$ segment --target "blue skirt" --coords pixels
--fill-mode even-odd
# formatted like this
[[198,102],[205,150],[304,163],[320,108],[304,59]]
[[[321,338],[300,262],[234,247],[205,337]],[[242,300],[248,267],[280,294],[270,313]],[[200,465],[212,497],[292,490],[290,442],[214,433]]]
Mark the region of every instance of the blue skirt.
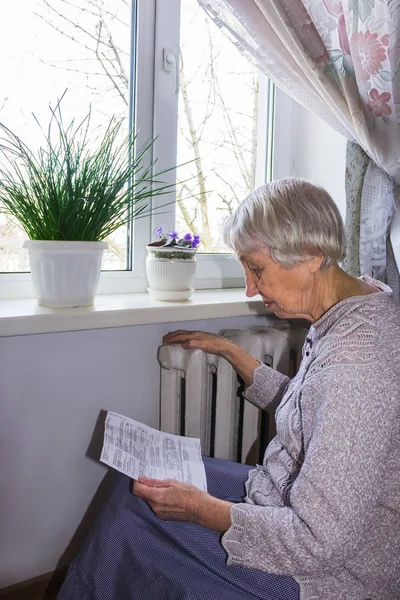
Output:
[[[189,522],[160,521],[146,503],[132,494],[130,479],[119,474],[117,482],[80,553],[71,565],[57,600],[299,600],[299,587],[293,578],[269,574],[258,570],[226,565],[226,553],[220,542],[220,534]],[[204,458],[208,490],[213,496],[240,503],[244,495],[244,483],[247,478],[248,466],[218,459]]]

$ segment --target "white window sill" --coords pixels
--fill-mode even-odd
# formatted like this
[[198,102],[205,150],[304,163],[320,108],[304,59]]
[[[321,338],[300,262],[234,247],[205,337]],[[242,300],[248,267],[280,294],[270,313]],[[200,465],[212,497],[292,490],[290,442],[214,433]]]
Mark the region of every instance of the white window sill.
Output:
[[0,299],[0,337],[59,332],[106,328],[183,321],[265,314],[265,306],[258,298],[246,298],[244,289],[196,290],[191,299],[185,302],[160,302],[154,300],[146,293],[97,295],[94,306],[85,308],[63,308],[57,309],[41,307],[34,298],[8,299]]

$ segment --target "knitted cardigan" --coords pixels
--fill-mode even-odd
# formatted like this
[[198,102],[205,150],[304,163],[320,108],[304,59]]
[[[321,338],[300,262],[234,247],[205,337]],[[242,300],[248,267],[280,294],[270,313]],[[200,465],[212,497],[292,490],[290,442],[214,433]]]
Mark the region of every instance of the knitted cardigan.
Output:
[[388,288],[379,282],[366,279],[382,291],[368,295],[350,297],[336,304],[311,326],[303,351],[303,359],[298,373],[292,380],[262,364],[254,371],[254,383],[247,389],[246,397],[259,407],[276,413],[277,434],[267,447],[262,465],[251,471],[246,486],[247,495],[244,503],[231,506],[231,526],[221,539],[228,556],[228,564],[249,567],[294,577],[300,583],[300,600],[400,600],[400,307]]

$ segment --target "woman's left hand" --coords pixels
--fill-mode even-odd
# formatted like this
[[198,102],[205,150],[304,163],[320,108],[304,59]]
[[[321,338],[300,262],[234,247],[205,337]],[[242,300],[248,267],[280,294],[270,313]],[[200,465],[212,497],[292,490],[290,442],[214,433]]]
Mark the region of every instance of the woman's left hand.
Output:
[[133,494],[147,501],[156,516],[163,520],[178,520],[191,521],[222,533],[226,531],[231,525],[230,508],[233,503],[216,498],[192,485],[174,480],[167,480],[163,481],[140,476],[133,484]]
[[156,515],[163,520],[184,520],[196,522],[196,517],[200,502],[209,494],[192,485],[174,480],[160,480],[144,477],[139,477],[138,481],[134,481],[133,489],[133,493],[142,499],[146,500]]

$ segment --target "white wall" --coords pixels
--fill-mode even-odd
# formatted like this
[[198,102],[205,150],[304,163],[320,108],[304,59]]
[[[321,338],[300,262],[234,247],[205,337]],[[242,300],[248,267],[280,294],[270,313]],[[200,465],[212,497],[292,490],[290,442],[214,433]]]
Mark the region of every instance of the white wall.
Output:
[[251,324],[267,323],[266,317],[240,317],[226,319],[53,334],[0,338],[0,377],[1,385],[0,408],[0,588],[53,570],[73,536],[106,471],[103,465],[85,456],[100,409],[111,409],[157,428],[159,412],[159,368],[156,357],[163,333],[179,328],[200,329],[215,331],[225,328],[242,328]]
[[292,119],[293,133],[293,175],[305,178],[325,188],[331,195],[337,204],[344,220],[346,211],[345,186],[346,140],[322,120],[298,104],[293,102],[293,115]]

